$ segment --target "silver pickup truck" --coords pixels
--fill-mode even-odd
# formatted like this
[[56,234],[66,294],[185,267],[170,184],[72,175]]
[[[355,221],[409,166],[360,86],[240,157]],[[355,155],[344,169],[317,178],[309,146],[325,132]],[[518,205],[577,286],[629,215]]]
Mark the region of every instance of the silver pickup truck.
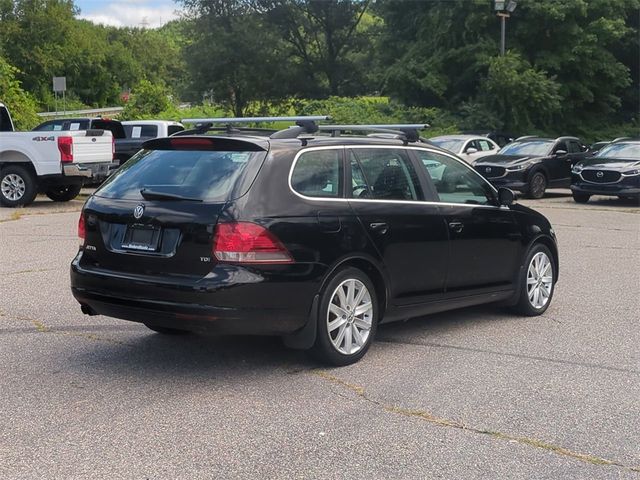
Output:
[[33,132],[15,132],[10,114],[5,105],[0,102],[0,205],[8,207],[26,206],[32,203],[38,193],[42,192],[55,201],[69,201],[77,196],[83,184],[98,182],[106,178],[113,167],[114,144],[111,132],[101,130]]

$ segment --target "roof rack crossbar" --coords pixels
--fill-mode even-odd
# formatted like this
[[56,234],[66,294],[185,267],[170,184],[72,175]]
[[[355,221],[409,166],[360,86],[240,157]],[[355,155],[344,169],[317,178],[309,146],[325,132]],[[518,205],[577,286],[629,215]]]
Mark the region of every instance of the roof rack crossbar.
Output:
[[377,124],[375,125],[321,125],[317,128],[321,131],[327,131],[331,132],[332,136],[338,136],[345,131],[360,132],[364,131],[371,132],[386,133],[398,135],[400,138],[409,142],[416,142],[420,140],[419,130],[429,128],[429,124]]
[[201,124],[209,123],[214,124],[248,123],[275,122],[283,121],[290,122],[318,121],[329,120],[330,116],[280,116],[268,117],[237,117],[215,118],[203,118],[181,119],[182,123]]

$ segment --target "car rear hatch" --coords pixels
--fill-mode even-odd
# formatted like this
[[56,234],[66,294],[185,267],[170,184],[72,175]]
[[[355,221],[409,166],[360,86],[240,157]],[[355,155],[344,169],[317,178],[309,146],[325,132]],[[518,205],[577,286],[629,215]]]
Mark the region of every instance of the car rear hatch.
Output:
[[95,269],[132,276],[154,277],[168,282],[172,276],[201,278],[211,271],[214,260],[212,249],[215,226],[229,204],[246,193],[262,165],[268,149],[268,142],[218,137],[179,137],[172,139],[166,138],[145,143],[142,150],[105,182],[88,201],[83,212],[85,236],[81,266],[86,269]]

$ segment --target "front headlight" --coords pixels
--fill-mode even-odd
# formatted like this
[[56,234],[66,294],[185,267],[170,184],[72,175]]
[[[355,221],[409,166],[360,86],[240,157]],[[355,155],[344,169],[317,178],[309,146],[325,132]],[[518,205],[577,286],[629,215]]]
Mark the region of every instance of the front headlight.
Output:
[[640,169],[634,169],[636,170],[631,170],[623,172],[622,173],[623,176],[635,176],[640,175]]
[[513,172],[520,171],[526,168],[526,165],[524,164],[520,164],[515,166],[507,167],[506,170],[508,172]]
[[572,169],[572,173],[577,174],[579,174],[583,169],[584,168],[583,165],[579,164],[575,164]]

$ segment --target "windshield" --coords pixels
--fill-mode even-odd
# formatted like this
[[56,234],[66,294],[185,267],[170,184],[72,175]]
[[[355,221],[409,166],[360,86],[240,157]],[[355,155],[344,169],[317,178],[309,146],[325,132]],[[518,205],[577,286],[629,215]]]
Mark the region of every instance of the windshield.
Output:
[[225,201],[238,197],[246,192],[238,192],[238,184],[249,185],[239,180],[247,170],[253,179],[265,156],[265,152],[220,151],[198,150],[142,150],[127,162],[96,191],[96,195],[110,198],[142,200],[146,197],[140,191],[151,192],[155,198],[180,198],[214,202]]
[[551,140],[533,140],[531,141],[514,142],[507,145],[500,150],[498,154],[505,155],[519,155],[542,156],[549,154],[553,143]]
[[464,142],[463,140],[455,139],[432,138],[430,141],[438,146],[442,148],[450,151],[454,153],[459,153],[462,147]]
[[598,157],[605,158],[618,158],[640,160],[640,143],[616,143],[614,144],[610,144],[600,150],[597,154]]

